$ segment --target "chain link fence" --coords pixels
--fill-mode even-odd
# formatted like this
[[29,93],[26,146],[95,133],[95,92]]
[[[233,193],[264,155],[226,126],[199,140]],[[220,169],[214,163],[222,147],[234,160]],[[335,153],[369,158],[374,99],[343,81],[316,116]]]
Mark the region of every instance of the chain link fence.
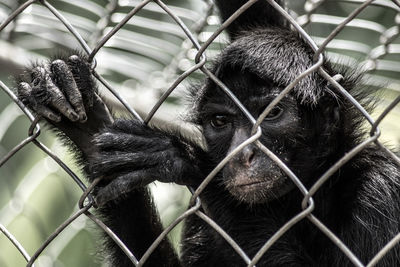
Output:
[[[332,84],[364,115],[371,133],[369,138],[350,151],[338,162],[334,165],[308,190],[295,174],[266,147],[259,142],[261,131],[257,129],[268,109],[258,118],[252,118],[254,134],[225,158],[204,180],[198,188],[192,192],[189,207],[167,226],[141,259],[135,258],[135,251],[130,251],[120,240],[93,212],[94,203],[90,193],[94,185],[86,186],[81,177],[71,170],[70,165],[62,160],[39,140],[42,130],[37,119],[31,113],[18,99],[10,88],[0,79],[0,87],[6,94],[10,102],[21,109],[30,123],[27,137],[13,148],[5,152],[0,161],[0,169],[29,144],[33,144],[54,160],[71,178],[82,191],[78,211],[59,225],[40,247],[30,254],[7,226],[7,222],[0,217],[0,231],[23,256],[29,266],[34,266],[38,258],[53,240],[79,218],[85,215],[112,238],[131,260],[135,266],[142,266],[161,241],[181,222],[189,216],[198,216],[219,233],[243,259],[243,265],[255,266],[266,251],[286,232],[302,220],[309,220],[341,249],[355,266],[374,266],[386,253],[400,242],[400,232],[368,263],[362,263],[344,243],[339,239],[321,222],[313,214],[313,196],[324,183],[345,163],[371,143],[383,150],[400,165],[400,158],[385,147],[378,139],[381,133],[379,126],[383,119],[395,109],[400,100],[400,81],[398,77],[400,70],[397,57],[400,53],[400,2],[396,0],[336,1],[350,3],[352,8],[347,17],[341,18],[318,12],[331,1],[319,0],[303,1],[305,13],[300,14],[292,10],[288,12],[279,6],[272,0],[267,0],[284,17],[290,22],[292,26],[310,46],[315,52],[315,64],[296,79],[271,103],[270,108],[287,94],[302,78],[313,72],[317,72]],[[227,93],[231,94],[229,90],[207,67],[208,58],[205,54],[227,26],[257,0],[249,0],[241,10],[235,13],[214,32],[205,31],[213,17],[213,3],[206,0],[202,19],[188,27],[180,16],[163,1],[155,0],[135,1],[135,6],[107,33],[101,24],[97,33],[97,41],[88,44],[75,27],[53,5],[53,1],[41,0],[29,0],[20,5],[1,22],[0,32],[11,32],[10,27],[18,26],[18,16],[33,5],[40,5],[48,10],[56,19],[60,21],[87,54],[93,65],[93,75],[118,101],[133,116],[145,123],[149,123],[168,97],[187,77],[195,72],[200,72],[209,77]],[[228,234],[200,209],[202,204],[200,194],[214,177],[233,156],[250,143],[256,143],[292,180],[304,196],[302,205],[303,211],[290,220],[263,245],[254,257],[249,257],[235,241],[235,237]],[[149,5],[156,5],[179,26],[186,39],[181,52],[177,54],[168,66],[168,71],[175,80],[169,83],[169,88],[164,90],[151,111],[144,115],[129,104],[107,80],[96,71],[96,55],[135,15]],[[325,54],[322,54],[330,47],[342,49],[341,56],[347,51],[365,51],[364,55],[366,70],[374,82],[379,82],[383,79],[393,94],[375,119],[337,83],[335,77],[330,77],[321,67]],[[347,27],[368,29],[380,36],[373,49],[355,41],[343,40],[335,38]],[[360,13],[371,7],[389,10],[392,15],[384,26],[375,22],[357,18]],[[332,29],[327,36],[313,38],[303,29],[313,24],[329,24]],[[184,71],[180,71],[178,61],[188,56],[190,50],[192,57],[191,65]],[[118,1],[110,1],[108,8],[110,12],[118,6]],[[392,78],[376,74],[384,71],[395,73]],[[333,49],[327,53],[333,60],[338,52]],[[233,100],[241,110],[247,110],[238,100]],[[0,131],[9,131],[8,125],[1,125]]]

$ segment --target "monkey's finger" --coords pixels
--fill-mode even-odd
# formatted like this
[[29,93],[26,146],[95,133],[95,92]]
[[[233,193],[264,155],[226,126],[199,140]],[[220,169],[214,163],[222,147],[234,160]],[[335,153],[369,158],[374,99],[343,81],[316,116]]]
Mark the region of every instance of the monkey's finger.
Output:
[[72,121],[76,121],[80,118],[75,112],[71,105],[69,104],[64,95],[61,91],[53,82],[50,78],[49,74],[45,68],[39,66],[39,67],[34,68],[31,74],[33,81],[32,91],[32,95],[38,105],[40,104],[46,106],[49,104],[54,108],[59,111],[65,116]]
[[148,170],[142,170],[129,173],[120,176],[113,180],[107,185],[99,190],[97,194],[95,199],[97,204],[101,206],[108,202],[124,195],[134,190],[135,188],[142,187],[154,181],[154,176],[149,168]]
[[52,96],[51,100],[51,104],[55,109],[59,111],[66,117],[70,120],[74,122],[79,120],[79,116],[74,110],[65,97],[62,93],[57,87],[53,86],[53,89],[51,90]]
[[169,141],[156,137],[149,134],[145,135],[138,135],[132,134],[128,132],[119,131],[118,129],[111,128],[106,132],[96,134],[93,140],[93,144],[98,147],[99,150],[104,151],[124,151],[130,153],[134,153],[140,151],[145,151],[146,153],[150,153],[161,152],[169,149],[173,147]]
[[87,120],[85,109],[83,103],[82,96],[79,90],[73,77],[73,75],[69,69],[68,65],[63,61],[58,59],[52,62],[50,68],[53,74],[54,74],[53,79],[56,83],[59,88],[65,93],[66,97],[73,107],[75,111],[79,116],[79,121],[84,122]]
[[[151,128],[136,120],[116,120],[111,128],[107,130],[107,135],[98,135],[97,137],[99,145],[104,146],[105,150],[110,144],[120,148],[126,151],[127,145],[130,147],[129,144],[134,145],[136,151],[136,146],[141,150],[145,150],[149,152],[153,152],[165,150],[174,147],[173,141],[160,131]],[[122,137],[124,138],[117,138]]]
[[154,153],[130,152],[119,152],[121,151],[114,152],[102,151],[97,157],[93,157],[90,161],[92,171],[95,175],[106,174],[111,174],[120,172],[123,170],[139,170],[148,167],[148,168],[162,165],[164,163],[159,161],[161,159],[168,158],[171,154],[167,152]]
[[61,120],[61,116],[55,113],[50,109],[45,106],[41,105],[38,105],[36,108],[36,112],[46,118],[52,121],[56,122],[60,122]]
[[34,110],[37,114],[42,116],[50,120],[55,122],[59,122],[61,119],[61,117],[53,112],[53,111],[43,105],[36,103],[32,97],[32,90],[31,86],[27,83],[25,82],[21,82],[18,86],[18,95],[22,102],[26,105]]
[[93,97],[95,92],[97,92],[97,88],[92,76],[89,64],[85,60],[80,57],[76,55],[73,55],[68,58],[67,63],[70,69],[76,83],[81,93],[85,103],[87,103],[88,107],[93,107]]
[[26,82],[22,82],[18,84],[17,93],[18,93],[18,97],[23,103],[23,104],[28,106],[31,107],[35,105],[35,103],[32,103],[32,99],[31,94],[32,94],[32,90],[31,86],[27,83]]

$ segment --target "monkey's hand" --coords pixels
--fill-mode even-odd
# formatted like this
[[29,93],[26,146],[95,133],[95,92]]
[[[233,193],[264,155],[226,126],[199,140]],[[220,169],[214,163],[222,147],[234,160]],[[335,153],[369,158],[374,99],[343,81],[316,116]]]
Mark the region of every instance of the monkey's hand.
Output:
[[132,191],[136,188],[144,186],[156,180],[163,182],[172,182],[184,185],[193,185],[200,175],[199,167],[197,165],[192,154],[195,145],[185,141],[180,137],[157,129],[151,128],[135,120],[117,120],[113,125],[105,128],[102,132],[95,136],[93,143],[96,148],[97,153],[90,159],[90,173],[96,177],[100,177],[103,179],[98,192],[96,201],[100,206],[109,201],[120,197]]
[[96,84],[92,77],[89,63],[82,57],[75,55],[62,59],[57,59],[47,64],[38,65],[28,70],[25,75],[23,81],[18,84],[18,96],[24,104],[28,106],[35,114],[43,117],[55,129],[66,135],[80,149],[83,154],[84,158],[88,157],[93,151],[90,141],[93,135],[98,132],[105,125],[110,125],[113,120],[108,109],[99,96],[98,97]]

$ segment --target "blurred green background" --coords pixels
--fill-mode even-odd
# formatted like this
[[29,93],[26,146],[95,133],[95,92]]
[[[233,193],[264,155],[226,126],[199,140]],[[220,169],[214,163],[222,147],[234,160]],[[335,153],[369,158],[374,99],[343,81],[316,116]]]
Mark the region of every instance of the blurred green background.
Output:
[[[97,71],[141,114],[146,114],[178,75],[192,66],[196,52],[177,24],[154,3],[150,3],[134,17],[102,48],[97,56]],[[33,254],[53,231],[78,209],[77,203],[82,192],[67,174],[50,158],[33,144],[28,144],[0,168],[0,224],[6,227],[26,249],[29,255]],[[328,45],[328,56],[337,64],[350,65],[361,63],[369,69],[365,83],[385,87],[384,93],[378,95],[382,100],[375,113],[374,118],[400,93],[400,64],[399,11],[390,0],[380,0],[376,5],[369,7]],[[67,49],[80,49],[79,43],[47,8],[37,3],[29,7],[0,33],[0,81],[13,88],[13,76],[19,75],[27,64],[40,61]],[[109,1],[103,0],[48,0],[76,29],[92,47],[140,1],[130,0]],[[36,262],[36,266],[102,266],[103,262],[98,256],[97,243],[100,230],[84,216],[75,221],[52,242]],[[303,15],[311,10],[310,4],[302,1],[290,1],[291,14],[299,21],[318,43],[322,42],[341,20],[363,1],[326,1],[309,15]],[[30,123],[6,93],[0,89],[0,159],[27,137]],[[204,42],[220,24],[215,12],[207,16],[209,9],[209,1],[193,0],[170,0],[166,3],[193,31],[200,42]],[[167,224],[185,210],[189,193],[182,187],[156,183],[152,188],[164,223]],[[196,72],[183,82],[156,114],[156,122],[166,123],[179,121],[185,108],[184,97],[187,85],[202,78],[201,72]],[[381,124],[383,134],[381,138],[389,147],[398,148],[400,144],[400,108],[396,107]],[[0,267],[24,266],[26,262],[9,240],[0,231]],[[40,140],[82,177],[71,155],[55,138],[53,134],[42,128]],[[0,0],[0,23],[25,1]],[[228,40],[222,34],[213,43],[206,53],[211,59]],[[123,115],[122,106],[103,90],[117,110]],[[178,245],[180,226],[169,236]],[[384,45],[387,36],[392,36],[390,45]],[[190,125],[181,124],[191,132]]]

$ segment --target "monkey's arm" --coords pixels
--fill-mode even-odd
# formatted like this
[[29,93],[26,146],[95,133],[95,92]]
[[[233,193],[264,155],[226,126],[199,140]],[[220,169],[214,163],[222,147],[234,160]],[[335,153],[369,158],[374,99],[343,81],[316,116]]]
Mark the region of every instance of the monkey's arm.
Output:
[[[100,130],[106,127],[113,127],[113,119],[107,107],[97,93],[96,84],[92,77],[89,65],[83,57],[74,55],[67,58],[59,59],[47,64],[38,65],[28,70],[25,76],[18,86],[18,96],[33,112],[45,118],[48,125],[68,140],[66,144],[72,143],[80,155],[81,161],[90,182],[95,178],[103,175],[102,173],[89,167],[88,161],[98,156],[99,152],[92,142],[93,137],[101,131],[104,135],[108,130]],[[123,197],[115,201],[111,201],[99,208],[100,213],[106,223],[122,240],[137,258],[141,257],[147,249],[163,230],[159,217],[147,188],[139,187],[131,191]],[[151,256],[147,262],[146,266],[180,266],[179,260],[168,241],[164,240]],[[113,241],[108,240],[107,245],[111,255],[110,260],[113,266],[133,266],[129,260]],[[114,178],[119,177],[121,173],[117,171],[113,173],[106,173],[109,180],[99,186],[95,191],[101,191],[105,185]]]

